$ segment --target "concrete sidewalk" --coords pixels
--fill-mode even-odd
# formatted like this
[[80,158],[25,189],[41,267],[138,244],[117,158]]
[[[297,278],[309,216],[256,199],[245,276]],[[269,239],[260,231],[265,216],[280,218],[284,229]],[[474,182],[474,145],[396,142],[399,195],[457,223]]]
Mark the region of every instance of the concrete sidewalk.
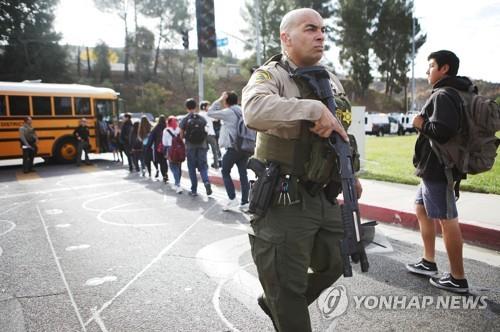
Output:
[[[419,230],[418,222],[414,210],[414,202],[417,186],[362,179],[363,193],[359,202],[361,217],[365,219],[394,224],[413,229]],[[461,192],[460,198],[457,203],[460,223],[464,240],[469,243],[495,250],[500,252],[500,195]],[[220,170],[209,168],[209,178],[213,184],[223,186]],[[239,178],[236,167],[233,167],[231,174],[236,186],[239,190]],[[250,180],[254,177],[253,171],[248,171]],[[440,227],[436,227],[439,234]]]

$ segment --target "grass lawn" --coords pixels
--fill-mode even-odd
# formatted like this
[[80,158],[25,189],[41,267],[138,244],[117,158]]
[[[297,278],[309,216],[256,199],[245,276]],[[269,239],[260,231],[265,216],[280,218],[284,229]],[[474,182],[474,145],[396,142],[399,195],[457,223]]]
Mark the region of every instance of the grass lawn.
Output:
[[[382,137],[366,136],[365,147],[366,154],[365,159],[364,168],[360,176],[362,178],[409,184],[419,184],[419,179],[414,174],[414,168],[412,161],[414,146],[417,137],[414,133],[413,135],[397,136],[386,136]],[[461,190],[466,191],[500,194],[500,157],[497,157],[493,169],[488,172],[476,175],[468,175],[467,180],[461,181]]]

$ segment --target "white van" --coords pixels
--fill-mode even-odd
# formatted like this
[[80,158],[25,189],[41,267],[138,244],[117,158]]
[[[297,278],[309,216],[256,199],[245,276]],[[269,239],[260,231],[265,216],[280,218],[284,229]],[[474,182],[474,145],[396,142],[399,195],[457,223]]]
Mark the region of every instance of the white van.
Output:
[[405,133],[411,133],[416,132],[416,130],[413,126],[413,121],[415,117],[420,113],[414,111],[412,112],[407,112],[407,113],[403,115],[402,119],[403,131]]

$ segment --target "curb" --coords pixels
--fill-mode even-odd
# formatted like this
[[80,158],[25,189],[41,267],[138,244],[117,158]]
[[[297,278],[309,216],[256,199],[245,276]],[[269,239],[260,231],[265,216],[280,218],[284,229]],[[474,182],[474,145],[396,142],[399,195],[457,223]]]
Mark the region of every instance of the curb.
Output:
[[[365,204],[359,204],[360,212],[362,218],[374,220],[385,223],[398,225],[399,226],[419,231],[419,226],[416,214]],[[500,230],[485,227],[461,221],[460,226],[464,242],[497,251],[500,251]],[[436,233],[441,235],[441,228],[436,224]]]
[[[419,226],[416,214],[407,212],[371,205],[359,203],[360,214],[362,218],[395,225],[414,230],[419,231]],[[496,251],[500,251],[500,230],[481,226],[476,224],[460,221],[460,226],[464,242]],[[217,175],[209,175],[209,179],[212,184],[224,187],[222,177]],[[240,180],[232,179],[236,189],[240,191]],[[436,224],[436,234],[441,235],[441,228]],[[183,170],[183,176],[189,177],[187,172]]]

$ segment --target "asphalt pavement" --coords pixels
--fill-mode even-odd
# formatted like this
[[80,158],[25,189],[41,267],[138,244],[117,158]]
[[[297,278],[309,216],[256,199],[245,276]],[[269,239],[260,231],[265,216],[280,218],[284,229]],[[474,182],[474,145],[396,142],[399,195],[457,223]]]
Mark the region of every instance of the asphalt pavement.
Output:
[[[262,292],[251,256],[247,232],[249,225],[248,216],[238,211],[223,212],[222,207],[226,197],[223,187],[214,186],[214,194],[207,198],[202,187],[198,197],[188,197],[189,179],[182,178],[183,194],[178,194],[160,181],[128,172],[127,166],[100,159],[90,166],[58,165],[37,165],[35,173],[23,174],[18,163],[13,166],[0,166],[0,331],[18,332],[31,331],[256,331],[272,331],[272,324],[256,304],[256,296]],[[431,287],[427,278],[416,277],[405,270],[404,264],[418,259],[422,249],[418,232],[389,223],[377,226],[374,242],[367,247],[370,270],[361,274],[358,264],[353,265],[354,277],[340,279],[310,307],[312,331],[350,330],[363,331],[437,331],[500,331],[500,257],[497,252],[468,245],[464,246],[465,267],[471,290],[467,296],[459,296]],[[440,271],[446,271],[447,259],[442,241],[437,239],[437,260]],[[365,184],[366,200],[370,197],[370,188]],[[210,170],[215,183],[218,171]]]

